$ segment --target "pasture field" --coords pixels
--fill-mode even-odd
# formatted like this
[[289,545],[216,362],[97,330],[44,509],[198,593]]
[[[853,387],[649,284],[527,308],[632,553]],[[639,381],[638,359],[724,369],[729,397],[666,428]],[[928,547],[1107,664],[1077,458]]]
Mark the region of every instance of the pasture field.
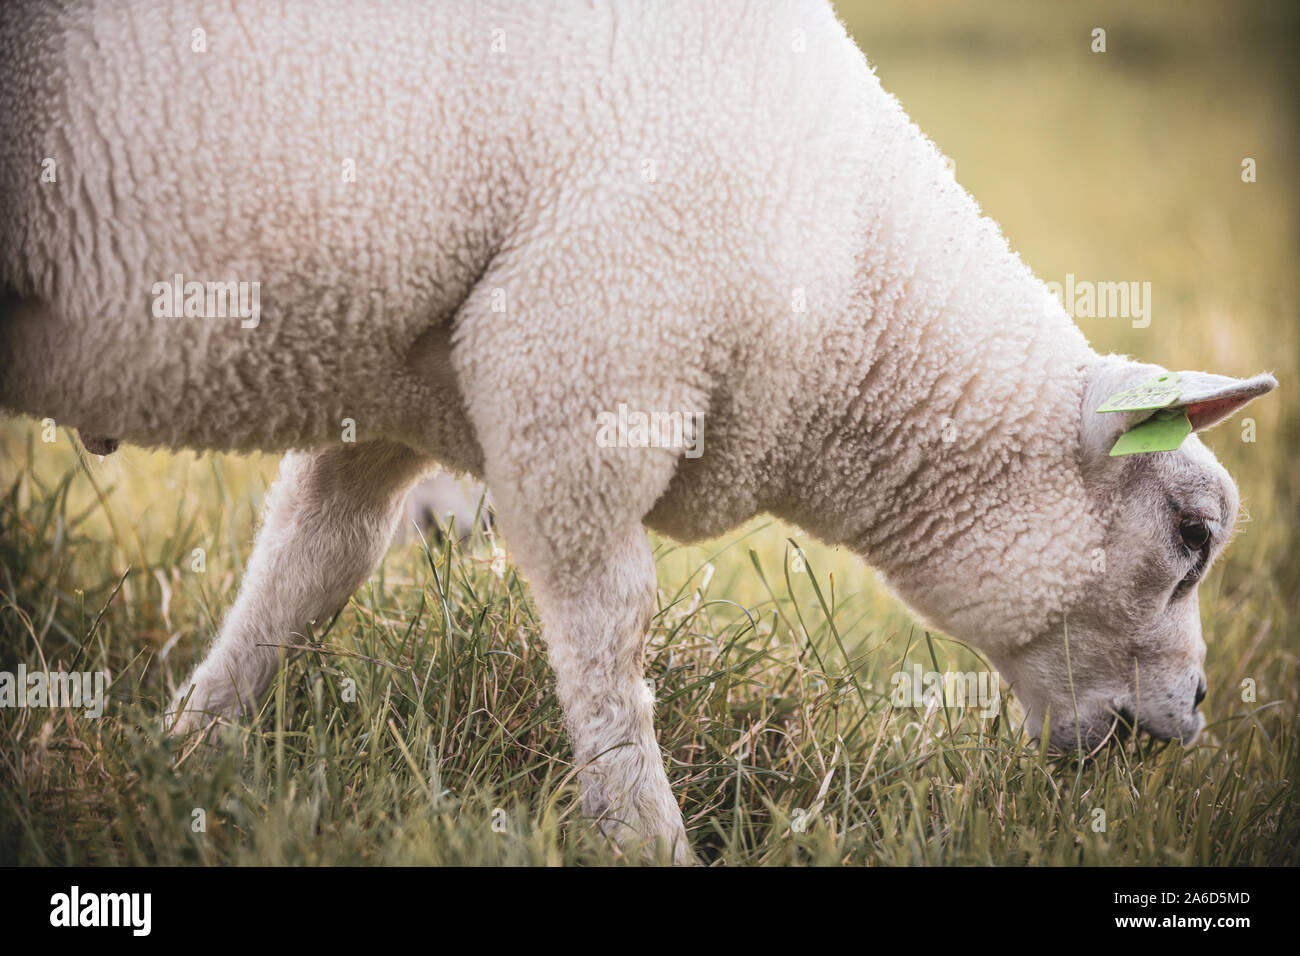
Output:
[[[1086,763],[1045,753],[1021,734],[1014,700],[1005,694],[989,713],[940,704],[904,708],[893,701],[894,674],[988,668],[970,648],[919,627],[858,559],[763,517],[719,541],[686,547],[655,538],[661,597],[647,653],[661,743],[696,851],[708,865],[857,864],[1292,864],[1300,860],[1300,615],[1297,547],[1300,371],[1297,367],[1298,229],[1295,10],[1293,4],[936,2],[843,3],[842,17],[914,120],[955,163],[956,174],[1044,280],[1150,282],[1148,316],[1078,319],[1093,345],[1164,365],[1243,376],[1271,369],[1282,387],[1205,437],[1240,485],[1244,512],[1236,541],[1200,588],[1208,657],[1207,731],[1191,749],[1138,737]],[[288,658],[260,717],[227,733],[227,747],[182,747],[159,734],[160,707],[212,637],[238,585],[275,458],[152,453],[128,446],[103,461],[83,457],[62,427],[48,444],[37,421],[0,422],[0,666],[109,672],[112,682],[102,719],[67,710],[0,707],[0,864],[548,864],[628,862],[579,819],[574,769],[530,596],[507,556],[498,562],[481,531],[462,547],[442,541],[399,545],[333,623],[306,637],[315,647]],[[1091,52],[1093,27],[1106,29],[1107,52]],[[1255,160],[1256,182],[1242,182],[1243,159]]]

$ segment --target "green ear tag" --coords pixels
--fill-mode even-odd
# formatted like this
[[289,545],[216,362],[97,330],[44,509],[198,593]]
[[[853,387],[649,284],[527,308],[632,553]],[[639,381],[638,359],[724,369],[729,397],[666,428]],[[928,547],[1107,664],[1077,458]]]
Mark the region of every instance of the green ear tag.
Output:
[[1097,413],[1137,411],[1165,408],[1177,401],[1180,395],[1178,384],[1180,376],[1175,372],[1166,372],[1132,388],[1114,394],[1096,409]]
[[1191,431],[1192,427],[1185,408],[1161,410],[1150,419],[1139,424],[1120,436],[1108,455],[1112,457],[1139,453],[1176,450]]

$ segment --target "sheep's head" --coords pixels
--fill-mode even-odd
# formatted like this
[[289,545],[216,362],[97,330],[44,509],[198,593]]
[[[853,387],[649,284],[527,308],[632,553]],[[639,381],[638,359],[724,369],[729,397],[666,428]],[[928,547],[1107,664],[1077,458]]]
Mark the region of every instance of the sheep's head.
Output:
[[1076,590],[1063,618],[1046,633],[1001,654],[999,664],[1026,710],[1029,730],[1037,735],[1050,708],[1050,743],[1062,750],[1092,749],[1114,732],[1121,736],[1135,728],[1161,738],[1192,743],[1206,723],[1197,708],[1207,691],[1203,668],[1206,652],[1198,608],[1198,585],[1233,534],[1239,507],[1237,487],[1212,453],[1194,434],[1227,419],[1251,400],[1277,387],[1269,374],[1243,380],[1197,372],[1175,373],[1112,356],[1098,359],[1089,367],[1079,432],[1079,465],[1088,502],[1079,522],[1100,545],[1091,557],[1091,572]]

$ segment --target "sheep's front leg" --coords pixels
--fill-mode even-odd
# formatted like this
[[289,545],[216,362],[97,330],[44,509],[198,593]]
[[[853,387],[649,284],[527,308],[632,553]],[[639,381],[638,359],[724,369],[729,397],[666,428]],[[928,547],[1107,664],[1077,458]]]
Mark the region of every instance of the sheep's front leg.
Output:
[[166,722],[177,734],[208,724],[214,716],[233,718],[256,708],[276,672],[279,644],[301,644],[308,622],[323,620],[341,608],[377,565],[392,538],[407,490],[431,464],[427,458],[404,446],[384,441],[304,453],[291,453],[282,460],[280,473],[269,494],[263,521],[236,601],[223,623],[216,642],[191,677],[181,685],[167,712]]
[[538,526],[528,516],[513,512],[501,527],[533,591],[578,770],[582,814],[622,846],[651,850],[659,840],[677,864],[693,862],[680,811],[671,789],[653,725],[653,695],[644,678],[644,644],[655,602],[656,574],[646,533],[637,523],[607,537],[599,548],[556,555],[537,545]]

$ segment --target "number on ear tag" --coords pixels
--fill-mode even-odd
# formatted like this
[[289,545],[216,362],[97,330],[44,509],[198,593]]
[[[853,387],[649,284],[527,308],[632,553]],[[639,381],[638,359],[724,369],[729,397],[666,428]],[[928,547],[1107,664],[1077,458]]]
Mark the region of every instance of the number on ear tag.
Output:
[[1109,453],[1111,457],[1140,453],[1176,450],[1193,430],[1185,408],[1165,409],[1121,435]]
[[1137,411],[1165,408],[1177,401],[1180,395],[1178,384],[1180,376],[1175,372],[1165,372],[1137,386],[1114,394],[1097,408],[1097,413]]

